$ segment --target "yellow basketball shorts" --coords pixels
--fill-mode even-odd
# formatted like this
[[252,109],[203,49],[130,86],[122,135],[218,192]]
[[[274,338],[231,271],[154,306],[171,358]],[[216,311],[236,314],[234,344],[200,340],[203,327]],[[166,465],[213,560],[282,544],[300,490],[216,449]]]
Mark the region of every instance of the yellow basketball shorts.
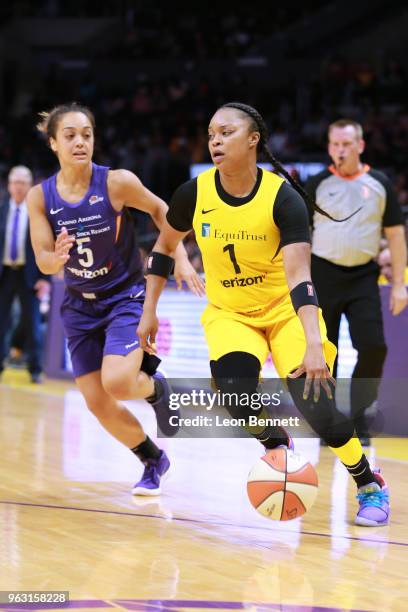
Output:
[[[306,340],[301,322],[290,302],[284,312],[280,308],[279,317],[274,320],[271,311],[265,316],[258,320],[253,317],[220,309],[210,304],[205,309],[201,318],[209,350],[210,360],[217,360],[231,352],[244,352],[249,353],[257,357],[262,367],[270,352],[279,377],[286,378],[289,373],[301,365],[306,349]],[[327,338],[326,326],[320,309],[319,310],[319,324],[327,366],[332,370],[337,351],[335,346]]]

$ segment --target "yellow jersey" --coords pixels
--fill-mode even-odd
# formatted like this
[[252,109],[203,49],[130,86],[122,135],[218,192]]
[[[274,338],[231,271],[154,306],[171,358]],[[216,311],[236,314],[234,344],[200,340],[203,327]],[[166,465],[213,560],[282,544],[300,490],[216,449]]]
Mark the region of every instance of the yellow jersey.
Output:
[[215,182],[216,168],[212,168],[197,176],[197,198],[193,221],[196,239],[202,254],[206,281],[207,296],[210,303],[219,308],[233,312],[256,316],[288,296],[289,291],[285,276],[282,255],[280,249],[280,231],[274,221],[273,210],[277,194],[284,180],[275,174],[264,170],[258,190],[250,201],[238,206],[231,206],[224,202],[218,194]]

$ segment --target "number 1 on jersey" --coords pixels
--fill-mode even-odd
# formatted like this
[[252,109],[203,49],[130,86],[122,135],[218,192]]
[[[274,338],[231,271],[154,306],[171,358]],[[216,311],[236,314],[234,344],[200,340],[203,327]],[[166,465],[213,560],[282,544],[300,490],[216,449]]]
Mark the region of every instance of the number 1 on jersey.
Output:
[[235,245],[233,244],[228,244],[223,248],[223,252],[228,252],[230,256],[231,261],[234,267],[234,270],[236,274],[240,274],[241,272],[240,266],[238,265],[235,253]]

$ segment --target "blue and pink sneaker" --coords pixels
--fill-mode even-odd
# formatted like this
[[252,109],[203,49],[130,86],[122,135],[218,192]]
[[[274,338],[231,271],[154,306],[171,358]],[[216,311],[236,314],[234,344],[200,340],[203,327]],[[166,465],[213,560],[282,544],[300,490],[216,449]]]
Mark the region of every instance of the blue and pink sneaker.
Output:
[[[153,376],[153,378],[160,383],[161,392],[159,394],[157,399],[153,402],[149,402],[155,411],[158,427],[164,436],[169,437],[176,435],[179,429],[178,419],[180,415],[179,409],[170,409],[169,405],[171,388],[163,373],[158,370]],[[170,417],[178,417],[171,420],[170,422]]]
[[164,477],[166,476],[170,466],[170,462],[165,452],[162,450],[159,459],[150,459],[146,462],[144,471],[141,480],[135,484],[132,490],[132,495],[155,496],[160,495],[161,491],[161,483]]
[[389,505],[389,491],[385,481],[379,470],[372,470],[377,481],[359,488],[357,496],[359,503],[359,509],[356,516],[355,523],[358,525],[370,527],[387,525],[389,521],[390,506]]

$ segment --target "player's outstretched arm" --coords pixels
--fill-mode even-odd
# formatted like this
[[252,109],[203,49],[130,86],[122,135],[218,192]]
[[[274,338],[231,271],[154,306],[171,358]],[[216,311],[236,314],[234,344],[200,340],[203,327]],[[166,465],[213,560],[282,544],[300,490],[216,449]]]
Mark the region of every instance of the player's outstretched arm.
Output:
[[27,204],[29,217],[30,235],[37,265],[40,270],[43,274],[56,274],[64,265],[69,259],[69,252],[75,241],[75,237],[69,235],[64,226],[56,240],[54,240],[54,236],[52,230],[45,213],[45,207],[43,191],[41,185],[36,185],[30,189],[27,195]]
[[331,398],[331,391],[326,379],[332,380],[325,361],[318,317],[318,307],[313,285],[311,280],[310,261],[310,243],[293,243],[282,248],[285,273],[293,304],[302,324],[306,340],[306,351],[301,365],[290,375],[294,379],[306,373],[306,378],[304,390],[304,400],[308,397],[313,382],[313,390],[314,400],[317,401],[320,395],[320,383]]

